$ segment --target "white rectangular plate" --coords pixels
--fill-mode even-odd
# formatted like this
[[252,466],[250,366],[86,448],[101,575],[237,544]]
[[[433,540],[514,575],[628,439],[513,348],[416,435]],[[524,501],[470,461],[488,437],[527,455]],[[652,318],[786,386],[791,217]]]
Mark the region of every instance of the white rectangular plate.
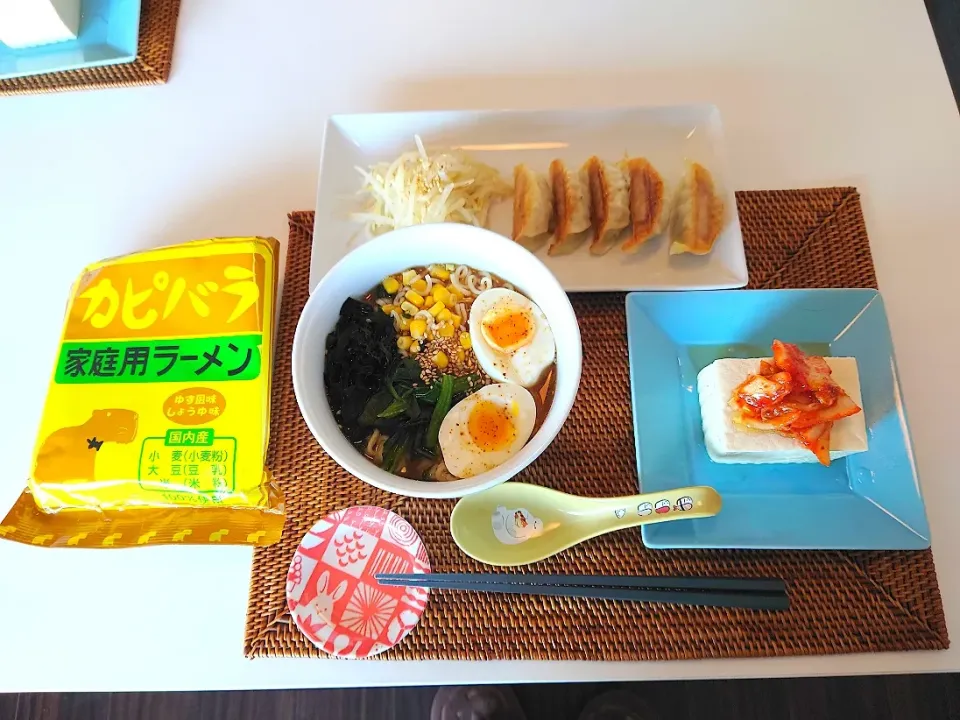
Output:
[[[738,288],[747,284],[747,270],[734,192],[727,182],[720,113],[714,105],[537,111],[448,111],[331,116],[326,125],[319,180],[311,271],[311,290],[341,257],[366,238],[363,227],[348,216],[361,206],[357,194],[363,180],[354,168],[392,160],[415,147],[414,134],[419,134],[428,150],[455,147],[464,148],[472,157],[497,169],[511,183],[514,166],[522,162],[538,172],[546,172],[553,158],[562,158],[569,166],[578,168],[591,154],[613,163],[626,155],[647,157],[662,175],[669,191],[676,187],[684,171],[685,160],[695,160],[709,169],[725,202],[725,226],[709,256],[669,256],[666,236],[651,238],[635,255],[622,254],[616,247],[604,256],[591,256],[585,243],[568,255],[549,256],[543,246],[535,251],[568,291],[671,290]],[[490,230],[510,236],[513,205],[508,200],[493,206],[487,223]]]

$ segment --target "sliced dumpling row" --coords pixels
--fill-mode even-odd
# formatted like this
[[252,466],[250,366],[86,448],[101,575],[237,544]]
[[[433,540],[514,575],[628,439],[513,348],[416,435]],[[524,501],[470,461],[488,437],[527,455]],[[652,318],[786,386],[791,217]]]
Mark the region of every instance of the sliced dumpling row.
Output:
[[601,256],[618,244],[623,253],[635,253],[651,238],[667,230],[670,237],[670,254],[689,253],[703,256],[711,250],[723,227],[724,205],[715,188],[711,172],[698,163],[690,162],[675,194],[672,205],[668,204],[666,187],[659,172],[645,157],[628,157],[615,164],[606,162],[594,155],[577,170],[572,170],[560,159],[552,161],[548,174],[539,173],[522,164],[513,169],[513,240],[522,241],[550,237],[547,253],[554,255],[573,251],[586,239],[590,230],[590,253]]
[[619,243],[622,253],[636,253],[647,240],[668,229],[671,241],[670,254],[684,253],[705,254],[709,252],[722,229],[724,208],[709,171],[697,163],[689,162],[672,206],[668,207],[665,184],[659,172],[646,158],[632,157],[612,165],[593,155],[577,170],[570,170],[562,160],[556,159],[551,163],[547,174],[537,173],[521,163],[514,169],[514,193],[513,239],[519,241],[541,238],[550,235],[548,253],[552,255],[573,251],[587,238],[586,230],[591,230],[589,249],[592,254],[602,255]]

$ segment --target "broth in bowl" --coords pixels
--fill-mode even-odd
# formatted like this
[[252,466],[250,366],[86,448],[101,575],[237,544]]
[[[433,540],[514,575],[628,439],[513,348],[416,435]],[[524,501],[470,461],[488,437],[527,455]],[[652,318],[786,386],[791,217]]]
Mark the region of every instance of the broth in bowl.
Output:
[[345,437],[372,462],[392,474],[417,480],[450,481],[472,477],[501,465],[515,455],[539,429],[551,406],[556,379],[556,343],[546,316],[531,299],[494,274],[463,265],[435,264],[415,267],[389,275],[360,298],[347,298],[325,346],[324,384],[332,414]]

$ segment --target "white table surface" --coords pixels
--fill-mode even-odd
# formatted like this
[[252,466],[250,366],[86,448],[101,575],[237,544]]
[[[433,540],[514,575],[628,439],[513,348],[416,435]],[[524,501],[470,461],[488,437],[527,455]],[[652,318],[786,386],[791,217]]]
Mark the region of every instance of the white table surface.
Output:
[[[960,619],[960,584],[956,418],[960,386],[945,373],[960,352],[960,306],[956,293],[960,253],[960,203],[955,172],[960,165],[960,121],[923,4],[920,0],[631,2],[620,0],[491,0],[476,5],[434,0],[346,2],[287,1],[281,6],[252,0],[183,0],[171,82],[159,87],[0,98],[0,304],[3,314],[0,509],[4,513],[22,489],[70,283],[86,262],[141,248],[213,235],[287,235],[286,212],[313,208],[323,122],[333,112],[492,107],[532,108],[717,102],[725,119],[732,182],[740,190],[854,184],[860,189],[881,287],[886,297],[927,505],[948,625]],[[637,663],[247,661],[241,656],[251,550],[237,547],[164,547],[115,551],[39,549],[0,541],[0,691],[259,688],[810,675],[960,670],[960,646],[948,651],[809,658]]]

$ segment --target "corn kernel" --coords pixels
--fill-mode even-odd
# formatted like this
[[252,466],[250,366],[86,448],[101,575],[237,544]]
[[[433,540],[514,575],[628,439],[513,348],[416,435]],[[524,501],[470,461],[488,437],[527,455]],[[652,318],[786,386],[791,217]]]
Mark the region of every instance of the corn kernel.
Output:
[[444,352],[440,351],[434,356],[433,361],[437,368],[443,369],[448,366],[449,360],[447,356]]
[[417,339],[421,339],[426,335],[427,324],[425,320],[418,318],[411,321],[410,326],[410,333],[413,338]]
[[420,294],[426,294],[428,287],[426,281],[422,279],[418,279],[411,283],[411,289],[415,291]]
[[424,304],[424,298],[420,294],[413,290],[408,290],[405,295],[406,299],[420,309]]
[[414,340],[409,336],[401,336],[397,338],[397,345],[400,350],[404,351],[409,350]]
[[404,332],[409,331],[410,323],[410,319],[402,316],[399,322],[399,330]]
[[451,323],[456,327],[460,326],[462,321],[460,317],[457,313],[451,313]]
[[382,282],[383,288],[388,294],[393,295],[398,291],[400,287],[400,283],[392,276],[387,276]]
[[381,308],[384,314],[390,315],[394,310],[395,306],[391,304],[385,304],[381,306]]
[[463,297],[459,290],[451,283],[451,284],[447,286],[447,290],[451,294],[454,303],[459,302]]
[[431,340],[435,339],[434,331],[429,327],[428,327],[426,331],[426,338],[427,340]]
[[419,342],[413,342],[410,347],[409,349],[410,353],[415,354],[419,353],[421,348]]
[[442,285],[437,284],[432,291],[434,301],[447,305],[450,300],[450,292]]
[[462,348],[458,348],[456,354],[457,362],[462,364],[465,360],[465,352]]
[[460,334],[460,339],[459,337],[460,344],[464,349],[468,349],[472,347],[472,342],[469,333],[465,332]]
[[[448,309],[444,308],[436,316],[439,321],[443,322],[447,322],[452,319],[453,315]],[[432,307],[431,310],[432,313]]]
[[408,315],[411,316],[415,315],[419,310],[417,306],[407,301],[403,301],[401,306],[402,311]]
[[437,317],[441,311],[445,309],[443,303],[438,302],[429,308],[429,311],[432,316]]
[[408,285],[412,283],[417,277],[418,273],[414,270],[407,270],[402,273],[402,281],[404,285]]
[[448,323],[443,323],[440,327],[438,332],[441,337],[446,338],[452,338],[455,333],[455,327]]
[[429,269],[431,276],[440,280],[445,280],[449,279],[450,273],[445,267],[438,265],[431,265]]

